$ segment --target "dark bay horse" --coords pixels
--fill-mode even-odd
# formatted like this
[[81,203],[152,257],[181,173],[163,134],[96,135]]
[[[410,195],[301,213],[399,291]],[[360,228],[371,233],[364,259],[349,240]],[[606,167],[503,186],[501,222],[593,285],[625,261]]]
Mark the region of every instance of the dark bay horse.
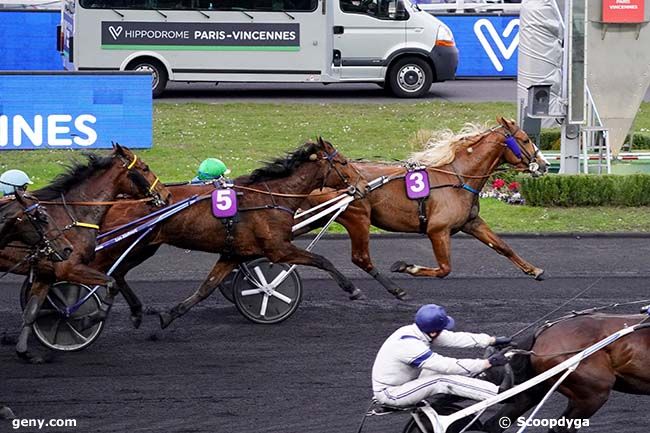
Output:
[[[119,288],[132,308],[132,319],[137,327],[141,319],[141,305],[124,279],[127,272],[153,255],[162,243],[185,249],[219,253],[220,257],[208,276],[194,294],[168,311],[160,313],[161,328],[166,328],[172,321],[186,313],[191,307],[208,297],[219,285],[223,278],[241,263],[264,255],[274,262],[313,266],[328,272],[351,299],[359,299],[363,294],[324,257],[301,249],[291,243],[295,212],[307,195],[315,189],[325,186],[337,189],[346,189],[352,186],[361,190],[365,189],[365,180],[329,142],[320,139],[314,143],[307,143],[286,157],[277,159],[245,176],[234,179],[234,189],[243,193],[238,199],[239,213],[236,221],[229,230],[227,221],[212,216],[210,200],[204,200],[160,223],[129,255],[113,274]],[[105,219],[104,232],[152,212],[145,204],[135,205],[113,205]],[[174,202],[196,195],[210,194],[216,189],[212,184],[169,186]],[[97,269],[106,270],[128,245],[127,241],[99,253],[92,265]],[[117,294],[113,291],[108,296]]]
[[[35,275],[31,290],[31,296],[25,307],[23,326],[16,349],[18,356],[24,359],[40,363],[40,358],[32,356],[27,350],[27,342],[32,330],[32,325],[49,290],[50,285],[58,280],[62,280],[91,285],[113,285],[113,278],[86,265],[94,258],[97,232],[108,208],[107,204],[114,200],[121,194],[127,194],[133,197],[151,199],[162,204],[169,196],[169,192],[144,162],[128,149],[119,145],[114,145],[113,152],[107,157],[88,155],[88,164],[76,164],[60,175],[47,187],[32,193],[42,203],[46,204],[53,220],[75,248],[69,259],[58,263],[43,261],[34,264],[24,264],[11,272],[19,274],[27,274],[34,271]],[[0,270],[9,270],[25,257],[23,249],[8,247],[0,250]]]
[[[343,225],[350,236],[352,251],[352,262],[372,276],[398,298],[404,297],[404,291],[376,269],[370,258],[369,247],[370,225],[392,232],[425,233],[430,239],[438,266],[433,268],[398,261],[390,267],[393,272],[408,273],[415,276],[444,277],[451,273],[450,252],[450,236],[460,231],[471,235],[510,260],[521,270],[537,279],[541,279],[543,271],[517,255],[500,237],[496,235],[479,215],[478,193],[499,165],[507,163],[519,170],[541,175],[547,171],[547,162],[525,132],[518,127],[514,121],[498,118],[499,127],[476,133],[476,128],[468,133],[448,138],[421,152],[414,154],[411,158],[419,165],[426,166],[431,190],[427,199],[418,201],[407,198],[404,183],[405,167],[397,164],[365,162],[352,163],[369,182],[383,175],[393,180],[369,193],[362,199],[352,202],[336,221]],[[310,197],[301,207],[305,210],[333,197],[319,195]],[[509,149],[506,144],[507,137],[513,137],[519,149]],[[313,229],[326,221],[322,220],[300,231],[297,235]]]
[[[568,400],[568,404],[562,416],[569,420],[581,420],[588,419],[596,413],[607,401],[612,391],[641,395],[650,395],[650,327],[636,331],[611,344],[582,361],[576,370],[568,376],[558,389]],[[568,317],[548,326],[538,329],[533,337],[528,337],[526,342],[518,344],[519,348],[532,350],[532,355],[515,355],[511,363],[515,376],[516,383],[521,383],[554,367],[577,353],[627,326],[632,326],[642,322],[650,323],[650,317],[646,315],[622,315],[595,313]],[[499,426],[499,418],[508,417],[514,424],[518,418],[538,403],[559,377],[551,380],[509,399],[496,415],[485,423],[488,432],[500,432],[505,430]],[[556,432],[572,432],[576,429],[556,428]]]
[[0,201],[0,250],[15,241],[22,243],[25,250],[30,252],[33,261],[38,257],[44,257],[52,261],[58,262],[67,259],[73,251],[73,247],[66,237],[60,233],[58,227],[48,213],[45,207],[34,197],[18,190],[14,196]]

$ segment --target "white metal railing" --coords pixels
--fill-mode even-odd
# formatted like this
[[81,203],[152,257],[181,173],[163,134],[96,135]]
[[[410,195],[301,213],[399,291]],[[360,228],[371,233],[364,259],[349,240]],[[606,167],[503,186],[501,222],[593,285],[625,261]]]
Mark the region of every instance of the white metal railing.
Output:
[[427,12],[440,13],[448,12],[461,14],[467,12],[498,12],[519,14],[521,7],[521,3],[505,3],[498,1],[485,1],[459,0],[455,2],[427,4],[418,4],[419,8]]

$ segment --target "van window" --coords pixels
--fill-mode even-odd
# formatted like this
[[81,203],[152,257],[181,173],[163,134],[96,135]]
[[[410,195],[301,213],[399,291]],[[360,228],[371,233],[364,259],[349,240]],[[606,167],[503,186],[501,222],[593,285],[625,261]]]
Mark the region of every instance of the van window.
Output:
[[308,12],[315,11],[318,5],[318,0],[80,0],[81,6],[85,8],[100,9],[124,9],[157,10],[204,10],[227,11],[238,11],[242,10],[251,11],[265,11]]
[[340,7],[343,12],[368,15],[380,19],[388,19],[392,20],[397,19],[401,19],[396,17],[397,0],[340,0]]

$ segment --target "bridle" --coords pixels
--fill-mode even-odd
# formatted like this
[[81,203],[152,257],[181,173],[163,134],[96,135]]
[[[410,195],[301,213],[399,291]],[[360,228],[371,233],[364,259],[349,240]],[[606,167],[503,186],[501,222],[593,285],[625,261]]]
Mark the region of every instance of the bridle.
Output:
[[335,149],[333,145],[329,144],[333,150],[330,154],[325,150],[323,150],[325,156],[321,159],[325,159],[328,163],[329,167],[323,179],[323,183],[320,189],[321,191],[325,188],[325,184],[332,170],[334,170],[342,181],[347,187],[348,194],[357,196],[361,199],[365,194],[363,191],[359,189],[358,185],[363,176],[357,168],[352,165],[351,166],[353,170],[358,176],[357,180],[352,185],[339,169],[336,164],[343,166],[348,166],[348,160],[340,161],[334,159],[339,153],[337,149]]
[[153,183],[149,183],[145,176],[140,173],[136,171],[132,171],[138,161],[138,157],[135,153],[133,154],[134,158],[131,162],[127,159],[120,157],[123,161],[125,167],[129,173],[133,173],[142,178],[147,187],[147,197],[151,198],[153,202],[156,207],[161,207],[167,204],[162,198],[159,192],[155,191],[156,186],[160,183],[160,179],[157,175]]
[[[61,261],[66,260],[57,249],[53,247],[53,242],[64,234],[58,227],[56,229],[59,234],[55,237],[51,239],[47,236],[50,235],[42,228],[43,219],[50,219],[49,214],[42,212],[41,203],[35,203],[22,209],[22,214],[24,214],[34,230],[39,237],[39,240],[31,246],[35,251],[32,257],[48,257],[55,260]],[[15,218],[17,222],[23,221],[19,215],[13,218]],[[56,226],[55,221],[51,222]]]
[[[490,129],[490,131],[498,133],[505,137],[505,145],[520,161],[528,166],[528,170],[532,173],[537,173],[539,170],[539,165],[536,161],[540,151],[538,147],[533,143],[535,151],[531,154],[527,149],[519,144],[519,141],[516,136],[521,129],[517,126],[513,134],[507,127],[503,125],[498,126]],[[503,128],[506,132],[499,131]]]

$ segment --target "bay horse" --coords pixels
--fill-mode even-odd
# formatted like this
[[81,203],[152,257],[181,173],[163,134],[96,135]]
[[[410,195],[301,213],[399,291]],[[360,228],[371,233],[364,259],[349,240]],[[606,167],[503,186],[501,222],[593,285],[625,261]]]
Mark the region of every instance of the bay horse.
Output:
[[[568,398],[568,404],[562,416],[568,420],[585,420],[594,415],[607,401],[612,391],[641,395],[650,395],[650,327],[636,331],[620,339],[582,361],[557,390]],[[529,350],[530,354],[516,354],[510,363],[515,375],[515,383],[521,383],[552,368],[579,352],[623,328],[645,322],[650,324],[650,317],[646,314],[630,315],[595,313],[579,313],[542,327],[524,341],[517,344],[517,348]],[[499,418],[508,417],[514,424],[518,418],[538,403],[559,377],[552,379],[511,398],[500,409],[498,413],[484,424],[487,432],[501,432],[505,430],[499,426]],[[554,432],[574,432],[575,428],[557,427]]]
[[49,260],[57,262],[67,259],[73,251],[73,247],[66,237],[60,234],[58,228],[46,210],[35,197],[20,191],[16,191],[12,198],[0,199],[0,249],[4,248],[12,242],[21,242],[26,250],[32,252],[29,257],[34,260],[38,257],[45,257]]
[[[479,215],[479,205],[478,194],[498,166],[506,163],[521,171],[531,172],[535,176],[545,174],[548,164],[537,147],[515,122],[497,117],[498,126],[479,133],[475,126],[459,136],[446,137],[443,141],[435,142],[427,149],[412,155],[411,160],[417,165],[426,167],[430,188],[430,196],[421,200],[410,200],[405,193],[404,179],[407,169],[402,165],[390,163],[366,162],[350,162],[369,181],[384,175],[387,179],[387,183],[350,204],[337,220],[346,230],[351,240],[352,262],[373,277],[393,295],[400,299],[405,296],[405,291],[377,270],[371,260],[369,249],[370,225],[392,232],[423,233],[430,239],[438,266],[434,268],[397,261],[391,267],[391,271],[413,275],[443,278],[451,272],[450,253],[450,236],[460,231],[471,235],[510,260],[525,273],[539,280],[544,271],[528,262],[515,253],[487,224]],[[311,196],[300,206],[305,209],[315,206],[333,197],[319,194]],[[321,220],[295,233],[299,235],[322,225],[327,220]],[[511,136],[517,143],[510,147],[506,144]]]
[[[109,205],[121,194],[154,201],[162,205],[169,197],[169,192],[145,163],[127,148],[114,144],[112,153],[106,157],[87,155],[87,164],[75,163],[68,170],[57,177],[49,186],[32,193],[42,203],[46,204],[52,218],[68,240],[74,245],[74,250],[68,260],[57,263],[44,261],[33,264],[26,263],[11,272],[26,275],[34,271],[34,278],[30,293],[23,315],[23,324],[16,348],[19,357],[31,362],[42,362],[41,358],[32,356],[27,350],[27,342],[32,330],[32,326],[48,293],[51,284],[62,280],[91,285],[105,285],[109,287],[114,283],[113,278],[86,265],[94,258],[97,232]],[[8,247],[0,250],[0,270],[11,270],[24,256],[24,252],[18,248]]]
[[[221,254],[218,261],[195,293],[169,310],[159,313],[160,324],[163,329],[211,294],[226,276],[240,264],[257,257],[265,256],[275,263],[289,263],[316,267],[330,274],[352,300],[361,298],[363,293],[324,257],[291,244],[295,212],[308,194],[320,187],[361,191],[365,188],[365,181],[351,164],[329,143],[320,138],[315,142],[308,142],[284,158],[278,158],[247,175],[234,179],[234,190],[244,193],[238,199],[239,212],[230,229],[228,221],[212,216],[210,200],[203,200],[155,226],[154,230],[134,248],[112,274],[117,283],[116,287],[124,296],[131,307],[132,319],[137,328],[142,320],[141,304],[124,279],[127,272],[153,255],[163,243],[181,248]],[[104,232],[150,213],[151,209],[145,203],[136,204],[112,205],[105,219]],[[213,184],[168,186],[174,203],[195,195],[209,195],[216,189]],[[102,270],[108,269],[127,246],[127,241],[99,252],[92,266]],[[118,291],[110,290],[106,302],[111,303]],[[103,312],[94,319],[103,321],[107,312]]]

